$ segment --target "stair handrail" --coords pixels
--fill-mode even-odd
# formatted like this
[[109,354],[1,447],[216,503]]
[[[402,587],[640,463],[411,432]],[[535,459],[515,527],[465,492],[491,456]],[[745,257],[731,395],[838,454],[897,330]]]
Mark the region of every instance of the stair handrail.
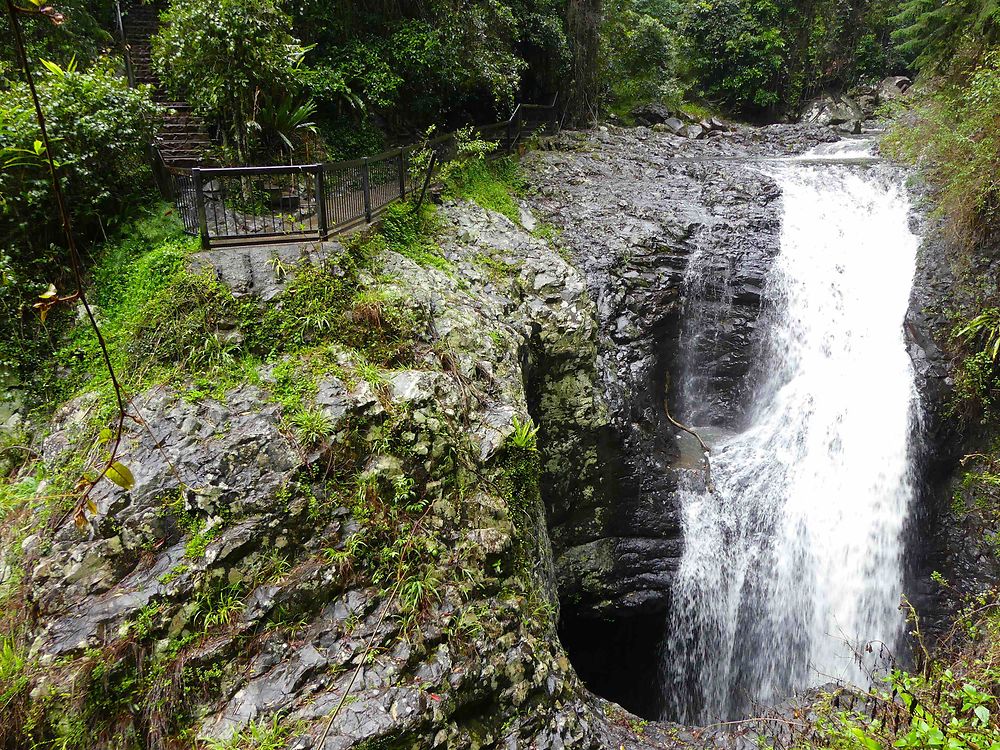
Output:
[[126,75],[130,89],[136,86],[132,63],[129,44],[125,32],[124,27],[122,10],[120,0],[115,0],[115,10],[116,24],[119,40],[122,50],[125,63]]

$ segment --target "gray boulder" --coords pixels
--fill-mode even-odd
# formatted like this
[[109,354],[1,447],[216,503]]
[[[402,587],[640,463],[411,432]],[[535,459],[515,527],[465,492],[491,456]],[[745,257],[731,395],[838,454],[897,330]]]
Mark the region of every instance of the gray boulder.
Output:
[[704,137],[706,132],[706,129],[700,125],[687,125],[683,134],[687,137],[693,139],[700,139]]
[[663,125],[671,132],[675,134],[680,134],[685,127],[683,122],[679,119],[675,117],[672,117],[664,121]]
[[912,85],[911,79],[905,76],[891,76],[884,79],[879,85],[877,91],[877,96],[880,103],[884,103],[904,96]]
[[664,105],[659,103],[652,102],[640,105],[633,109],[630,113],[637,123],[648,126],[663,123],[674,116],[671,110]]
[[[846,95],[836,96],[825,94],[806,105],[801,114],[800,121],[804,123],[828,126],[835,126],[848,124],[865,119],[865,115],[861,107],[854,99]],[[850,125],[850,132],[853,132],[854,125]]]
[[862,123],[859,119],[855,119],[845,122],[836,124],[833,128],[838,132],[846,134],[857,135],[862,132]]

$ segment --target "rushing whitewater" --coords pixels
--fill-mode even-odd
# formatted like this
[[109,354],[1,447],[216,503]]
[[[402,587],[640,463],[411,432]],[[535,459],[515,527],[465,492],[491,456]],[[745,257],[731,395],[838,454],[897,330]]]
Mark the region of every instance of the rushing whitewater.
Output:
[[[818,149],[804,158],[762,167],[782,188],[783,214],[780,250],[767,279],[758,383],[746,428],[711,447],[712,492],[692,481],[682,497],[685,549],[674,587],[663,666],[666,700],[665,717],[687,723],[706,723],[744,715],[753,705],[774,703],[801,689],[838,679],[860,683],[866,669],[855,661],[868,642],[893,644],[901,633],[902,532],[913,492],[908,451],[915,406],[914,378],[904,341],[903,329],[918,243],[908,227],[909,203],[899,175],[891,170],[843,162],[870,156],[867,146],[856,142]],[[697,404],[697,378],[690,379],[695,391],[684,394],[685,404]],[[697,418],[696,407],[684,416]]]

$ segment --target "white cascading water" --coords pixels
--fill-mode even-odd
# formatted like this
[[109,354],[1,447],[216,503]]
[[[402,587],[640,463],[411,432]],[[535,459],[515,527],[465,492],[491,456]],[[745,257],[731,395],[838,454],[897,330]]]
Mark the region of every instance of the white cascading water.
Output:
[[847,159],[870,156],[871,143],[851,141],[818,148],[801,160],[791,159],[764,167],[784,192],[781,248],[768,277],[759,385],[745,430],[716,442],[710,458],[714,492],[693,478],[682,495],[685,548],[673,590],[664,658],[665,718],[700,725],[745,715],[753,706],[774,704],[802,689],[839,679],[860,684],[866,677],[855,657],[869,641],[892,645],[901,634],[902,536],[912,494],[909,447],[916,402],[914,379],[902,332],[919,241],[908,229],[909,202],[898,173],[842,164]]

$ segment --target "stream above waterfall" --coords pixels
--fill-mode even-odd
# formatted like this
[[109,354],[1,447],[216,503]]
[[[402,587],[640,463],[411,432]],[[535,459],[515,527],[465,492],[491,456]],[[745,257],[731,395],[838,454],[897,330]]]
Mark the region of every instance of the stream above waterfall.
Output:
[[[781,190],[780,246],[763,282],[761,311],[754,342],[754,364],[743,383],[748,407],[723,422],[705,406],[710,395],[700,354],[727,324],[726,284],[712,277],[718,247],[694,252],[685,270],[683,323],[679,342],[681,381],[675,389],[675,417],[703,432],[711,447],[709,483],[702,467],[687,461],[678,488],[684,546],[672,589],[661,661],[662,717],[694,725],[739,718],[756,706],[776,703],[801,690],[837,679],[867,686],[877,654],[898,644],[905,624],[898,605],[903,588],[903,532],[914,497],[911,441],[919,418],[913,371],[902,334],[919,240],[909,229],[910,205],[900,171],[875,160],[871,141],[851,140],[821,145],[799,157],[761,162],[756,168],[776,182]],[[710,287],[722,304],[700,305]]]

